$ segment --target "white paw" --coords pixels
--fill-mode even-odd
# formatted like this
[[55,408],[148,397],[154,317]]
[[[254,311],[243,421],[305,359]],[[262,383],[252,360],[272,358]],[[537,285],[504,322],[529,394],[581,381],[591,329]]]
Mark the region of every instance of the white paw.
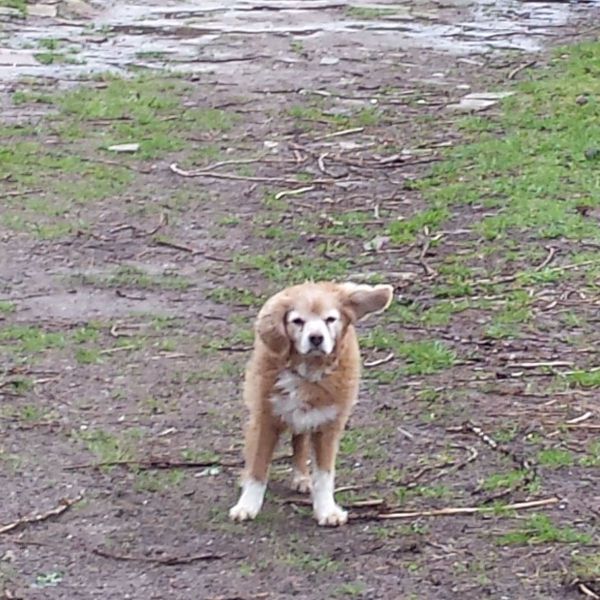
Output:
[[345,524],[348,519],[348,513],[339,506],[334,504],[333,507],[328,510],[320,511],[315,511],[315,516],[320,526],[329,526],[333,527]]
[[266,488],[266,484],[260,482],[250,478],[245,481],[242,486],[242,493],[236,505],[231,508],[229,512],[230,518],[235,521],[244,521],[254,519],[259,512],[262,506]]
[[233,521],[240,521],[240,522],[254,519],[257,515],[261,507],[250,507],[239,502],[229,510],[229,516]]
[[304,494],[311,492],[312,488],[312,484],[311,479],[309,475],[304,475],[298,472],[295,472],[292,477],[291,486],[292,490],[297,491]]

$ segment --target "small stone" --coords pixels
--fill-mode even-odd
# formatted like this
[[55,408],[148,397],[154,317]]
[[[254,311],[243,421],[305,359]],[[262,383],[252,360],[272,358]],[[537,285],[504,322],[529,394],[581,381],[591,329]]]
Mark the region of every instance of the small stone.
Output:
[[19,10],[11,7],[8,7],[0,6],[0,16],[18,17],[22,17],[23,15]]
[[594,147],[590,147],[585,150],[584,154],[586,159],[589,160],[595,160],[599,158],[600,158],[600,148]]
[[585,95],[581,95],[576,98],[576,103],[579,105],[584,105],[588,103],[589,102],[589,98]]
[[120,153],[134,153],[138,151],[140,146],[139,143],[128,143],[124,144],[120,144],[109,146],[108,149],[110,151]]
[[44,18],[51,18],[56,17],[57,13],[57,6],[50,4],[32,4],[28,5],[27,12],[29,16],[39,17]]
[[365,251],[373,251],[377,252],[380,251],[389,243],[390,239],[388,236],[377,236],[371,240],[364,243],[363,247]]
[[335,57],[323,57],[320,61],[320,65],[331,66],[331,65],[335,65],[339,63],[339,59]]
[[0,48],[0,65],[5,66],[29,66],[33,65],[37,66],[38,64],[32,52],[25,50],[13,50],[4,48]]

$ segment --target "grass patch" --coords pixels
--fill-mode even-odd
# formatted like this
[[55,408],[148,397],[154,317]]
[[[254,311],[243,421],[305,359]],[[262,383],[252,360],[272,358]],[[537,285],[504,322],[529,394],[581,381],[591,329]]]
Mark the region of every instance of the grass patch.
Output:
[[33,354],[40,353],[51,348],[59,348],[65,346],[65,337],[63,333],[47,331],[40,328],[25,325],[12,325],[0,329],[0,347],[3,346],[13,351],[25,354]]
[[499,536],[497,542],[502,545],[533,545],[555,543],[577,543],[586,544],[591,542],[591,536],[569,527],[558,527],[547,515],[535,514],[528,518],[524,523],[521,528]]
[[[446,160],[435,168],[431,176],[419,185],[433,206],[449,206],[475,202],[500,209],[497,214],[486,217],[474,227],[486,239],[508,239],[517,232],[530,232],[539,238],[600,239],[600,230],[596,219],[587,218],[580,205],[599,206],[600,200],[596,153],[592,151],[593,141],[600,137],[600,121],[598,117],[600,89],[599,67],[600,61],[600,43],[584,43],[561,51],[553,66],[532,82],[526,82],[518,86],[516,95],[504,100],[504,109],[499,117],[474,117],[463,120],[463,129],[470,142],[448,152]],[[574,103],[578,95],[587,99],[582,104]]]
[[568,450],[557,448],[553,449],[540,450],[537,456],[537,461],[540,466],[551,468],[559,468],[571,466],[574,464],[574,458],[572,453]]
[[14,9],[18,10],[23,16],[27,14],[27,4],[25,0],[0,0],[0,6]]
[[75,277],[83,284],[109,288],[118,287],[144,289],[154,289],[185,290],[192,286],[191,282],[183,277],[172,273],[152,274],[138,267],[127,265],[122,265],[115,270],[112,274],[106,275],[99,275],[83,274]]
[[366,6],[350,6],[345,9],[345,14],[349,17],[364,20],[373,20],[392,15],[398,11],[392,8],[368,7]]

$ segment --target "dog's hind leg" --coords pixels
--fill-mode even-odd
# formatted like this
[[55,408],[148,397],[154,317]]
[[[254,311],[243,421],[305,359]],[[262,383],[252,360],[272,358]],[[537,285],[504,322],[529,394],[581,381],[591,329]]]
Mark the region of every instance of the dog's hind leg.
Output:
[[308,465],[308,461],[310,452],[310,438],[308,433],[292,434],[292,444],[293,452],[292,463],[293,469],[291,486],[293,490],[303,493],[309,493],[312,487]]

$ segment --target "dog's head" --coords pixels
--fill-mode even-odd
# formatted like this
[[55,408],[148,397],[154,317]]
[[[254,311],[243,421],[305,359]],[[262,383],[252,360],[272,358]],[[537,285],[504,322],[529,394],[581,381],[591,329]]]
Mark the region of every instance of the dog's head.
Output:
[[259,313],[256,326],[256,332],[264,344],[274,353],[285,354],[293,351],[302,356],[328,356],[334,353],[342,340],[349,326],[371,313],[383,311],[391,302],[393,295],[393,287],[388,285],[360,285],[352,283],[322,283],[307,283],[287,288],[269,299]]

